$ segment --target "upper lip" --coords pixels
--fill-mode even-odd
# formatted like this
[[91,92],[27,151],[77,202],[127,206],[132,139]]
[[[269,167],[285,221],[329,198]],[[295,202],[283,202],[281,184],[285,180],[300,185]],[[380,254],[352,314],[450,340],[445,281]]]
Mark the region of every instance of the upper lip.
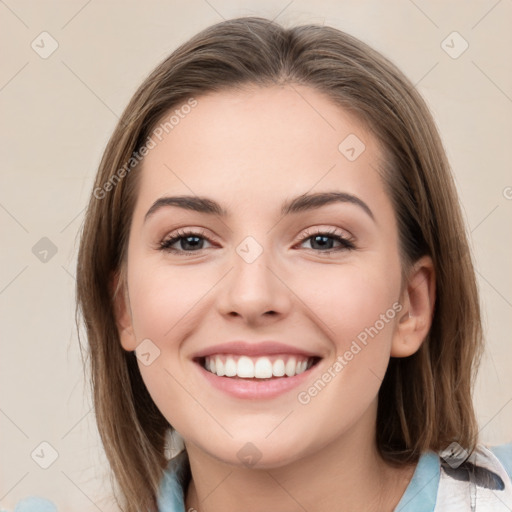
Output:
[[216,354],[227,354],[253,356],[260,356],[282,354],[291,354],[300,355],[308,357],[320,357],[319,354],[297,347],[274,341],[249,342],[243,341],[231,341],[206,347],[192,355],[192,358],[201,358]]

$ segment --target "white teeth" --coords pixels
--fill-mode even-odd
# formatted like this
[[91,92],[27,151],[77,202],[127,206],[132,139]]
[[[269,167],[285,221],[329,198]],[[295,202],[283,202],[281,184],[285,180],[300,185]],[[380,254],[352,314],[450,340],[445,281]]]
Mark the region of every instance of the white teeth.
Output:
[[219,376],[246,378],[269,379],[273,377],[292,377],[300,374],[304,372],[312,366],[314,361],[311,357],[307,359],[302,356],[282,356],[254,357],[230,355],[215,355],[205,357],[204,366],[206,370]]
[[237,369],[237,376],[244,378],[255,378],[255,370],[253,361],[249,357],[243,356],[238,360]]
[[271,378],[273,373],[273,369],[272,364],[268,358],[265,357],[257,359],[256,363],[254,367],[254,376],[257,378]]
[[296,372],[296,359],[293,357],[291,357],[286,364],[285,368],[285,372],[287,376],[294,376]]
[[303,362],[297,362],[296,373],[297,374],[303,373],[305,371],[307,363],[306,361],[301,361]]
[[278,359],[273,363],[272,367],[272,371],[273,375],[277,377],[281,377],[285,375],[285,364],[283,360],[282,359]]
[[216,359],[216,372],[218,376],[224,376],[225,374],[224,368],[224,364],[222,360],[218,357]]
[[233,358],[234,357],[228,357],[226,360],[225,367],[224,365],[225,376],[230,377],[234,377],[237,373],[237,364]]

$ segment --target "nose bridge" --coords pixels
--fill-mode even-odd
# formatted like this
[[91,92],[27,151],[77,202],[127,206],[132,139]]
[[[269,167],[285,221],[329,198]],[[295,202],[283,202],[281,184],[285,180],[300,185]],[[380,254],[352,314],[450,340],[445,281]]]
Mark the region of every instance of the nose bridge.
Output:
[[288,291],[281,281],[276,276],[276,258],[272,258],[272,251],[253,237],[248,235],[236,248],[232,260],[232,270],[224,286],[220,307],[223,313],[231,314],[235,313],[247,319],[254,319],[268,312],[285,313],[289,308],[289,302]]

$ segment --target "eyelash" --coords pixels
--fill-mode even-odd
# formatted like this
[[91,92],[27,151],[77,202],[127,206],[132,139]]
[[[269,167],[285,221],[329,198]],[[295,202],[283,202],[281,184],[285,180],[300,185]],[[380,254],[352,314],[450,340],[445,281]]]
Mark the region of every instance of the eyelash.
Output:
[[[296,243],[301,244],[313,237],[322,235],[333,239],[341,244],[341,247],[336,248],[323,251],[312,249],[308,249],[321,254],[329,254],[345,250],[355,250],[355,245],[351,240],[337,234],[336,230],[329,231],[321,230],[310,232],[306,230],[305,235]],[[200,252],[205,249],[200,249],[196,251],[190,251],[174,249],[172,246],[183,238],[194,236],[195,237],[204,239],[211,243],[208,237],[204,236],[204,232],[199,233],[195,231],[180,230],[172,237],[162,240],[159,245],[160,250],[180,255],[188,255]]]

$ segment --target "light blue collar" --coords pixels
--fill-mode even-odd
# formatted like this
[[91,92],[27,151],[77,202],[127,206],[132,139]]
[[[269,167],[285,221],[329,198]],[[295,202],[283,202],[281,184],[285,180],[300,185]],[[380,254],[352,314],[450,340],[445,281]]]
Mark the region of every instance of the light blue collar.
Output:
[[412,478],[394,512],[433,512],[436,504],[437,495],[440,477],[440,461],[438,455],[430,451],[425,453],[420,457]]
[[181,474],[186,466],[188,466],[188,457],[184,449],[168,463],[169,464],[164,473],[160,486],[158,498],[158,512],[185,512],[184,495],[184,490],[180,481],[179,474]]

